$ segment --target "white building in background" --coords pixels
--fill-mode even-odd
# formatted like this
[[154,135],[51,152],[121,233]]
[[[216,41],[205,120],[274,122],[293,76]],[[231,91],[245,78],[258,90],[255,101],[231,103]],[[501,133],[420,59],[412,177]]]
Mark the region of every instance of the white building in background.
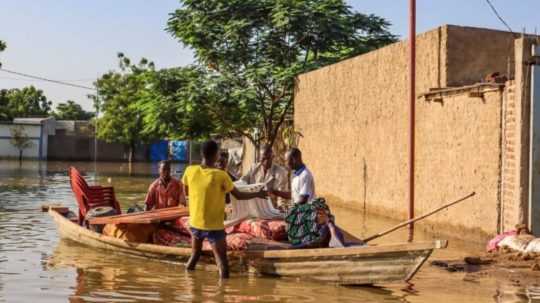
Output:
[[23,151],[23,158],[27,158],[43,160],[47,160],[48,140],[48,135],[55,135],[56,121],[52,116],[48,118],[17,118],[12,121],[14,122],[0,122],[0,158],[19,158],[19,151],[11,142],[13,130],[15,128],[20,128],[30,140],[31,146]]

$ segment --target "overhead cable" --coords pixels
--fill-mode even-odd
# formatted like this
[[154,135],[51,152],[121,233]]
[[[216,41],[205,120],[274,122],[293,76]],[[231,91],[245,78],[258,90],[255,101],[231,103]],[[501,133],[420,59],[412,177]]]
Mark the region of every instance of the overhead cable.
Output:
[[62,85],[89,90],[96,91],[96,89],[92,87],[71,83],[63,81],[50,79],[42,77],[14,71],[3,68],[0,68],[0,71],[8,73],[33,79],[49,82]]
[[507,28],[512,34],[513,32],[513,31],[506,21],[504,20],[495,7],[490,0],[486,0],[487,3],[490,7],[493,12],[497,17]]

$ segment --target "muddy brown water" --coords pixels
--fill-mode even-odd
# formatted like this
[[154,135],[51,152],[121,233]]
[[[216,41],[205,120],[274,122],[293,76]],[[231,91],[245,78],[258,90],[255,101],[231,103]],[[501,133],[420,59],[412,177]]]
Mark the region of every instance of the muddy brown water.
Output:
[[[216,302],[439,302],[540,302],[540,287],[535,283],[524,285],[508,281],[500,281],[493,278],[469,279],[465,273],[450,273],[426,264],[410,284],[383,285],[375,287],[342,287],[329,284],[309,282],[301,279],[284,279],[236,274],[228,281],[221,282],[215,272],[199,271],[187,274],[181,265],[135,258],[90,248],[71,242],[59,239],[53,223],[47,214],[40,211],[40,205],[49,202],[58,202],[74,208],[75,204],[70,189],[66,172],[67,167],[72,164],[87,172],[89,180],[114,186],[119,200],[124,208],[142,200],[149,184],[157,174],[156,164],[141,163],[135,164],[130,169],[127,164],[111,163],[98,163],[96,176],[93,163],[40,162],[26,161],[20,167],[17,161],[0,161],[0,302]],[[333,208],[338,224],[358,236],[365,236],[393,225],[395,221],[363,214],[346,209]],[[454,258],[481,251],[482,245],[472,244],[451,240],[449,248],[435,253],[432,259]],[[380,239],[378,243],[403,242],[408,238],[405,230]],[[416,233],[416,240],[432,240],[435,235]],[[173,170],[180,174],[184,167],[177,165]]]

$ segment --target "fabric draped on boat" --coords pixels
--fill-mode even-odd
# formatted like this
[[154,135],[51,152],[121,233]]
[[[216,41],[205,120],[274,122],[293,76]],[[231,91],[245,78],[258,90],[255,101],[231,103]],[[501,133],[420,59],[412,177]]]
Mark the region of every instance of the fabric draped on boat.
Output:
[[[232,198],[232,211],[227,218],[227,222],[239,221],[238,223],[225,229],[227,236],[226,241],[229,250],[241,250],[246,249],[249,241],[256,238],[273,241],[287,241],[287,225],[284,220],[284,213],[274,208],[270,200],[262,199],[256,199],[241,201]],[[155,244],[169,246],[190,247],[191,241],[191,234],[189,230],[189,217],[181,217],[161,227],[151,235],[151,241],[147,240],[147,231],[140,231],[141,236],[137,235],[133,235],[134,231],[127,232],[128,238],[121,232],[116,231],[117,228],[109,227],[108,233],[112,236],[133,240],[138,239],[142,242],[152,242]],[[265,184],[242,185],[237,183],[237,188],[242,191],[249,192],[260,190]],[[209,243],[205,241],[203,244],[203,249],[210,249]],[[145,229],[141,225],[139,228]],[[138,229],[133,226],[133,230]]]
[[[160,228],[154,233],[153,240],[154,244],[169,246],[182,247],[191,247],[191,235],[180,232],[179,231],[166,228]],[[254,238],[254,236],[246,233],[233,233],[227,235],[226,240],[228,250],[245,250],[248,245],[248,241]],[[212,250],[209,242],[206,239],[203,243],[203,250]]]
[[[228,219],[232,220],[249,217],[249,218],[270,219],[284,219],[285,215],[284,213],[274,207],[272,203],[269,199],[262,199],[258,198],[249,200],[238,200],[232,197],[231,205],[232,211]],[[263,188],[266,185],[262,183],[247,185],[239,181],[234,183],[238,190],[244,192],[255,192]]]
[[287,240],[286,223],[282,220],[275,220],[253,219],[249,219],[243,221],[239,224],[234,227],[234,232],[245,233],[249,234],[255,237],[267,240],[282,241]]

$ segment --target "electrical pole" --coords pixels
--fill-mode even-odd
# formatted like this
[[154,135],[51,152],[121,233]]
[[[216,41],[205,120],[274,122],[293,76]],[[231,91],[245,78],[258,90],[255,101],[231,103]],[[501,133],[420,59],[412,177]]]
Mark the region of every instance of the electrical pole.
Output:
[[[410,112],[410,141],[409,176],[410,180],[409,197],[409,219],[414,218],[415,196],[415,113],[416,90],[415,87],[416,81],[415,77],[416,67],[416,0],[409,0],[409,76],[409,90]],[[409,224],[409,241],[413,241],[414,235],[414,223]]]

